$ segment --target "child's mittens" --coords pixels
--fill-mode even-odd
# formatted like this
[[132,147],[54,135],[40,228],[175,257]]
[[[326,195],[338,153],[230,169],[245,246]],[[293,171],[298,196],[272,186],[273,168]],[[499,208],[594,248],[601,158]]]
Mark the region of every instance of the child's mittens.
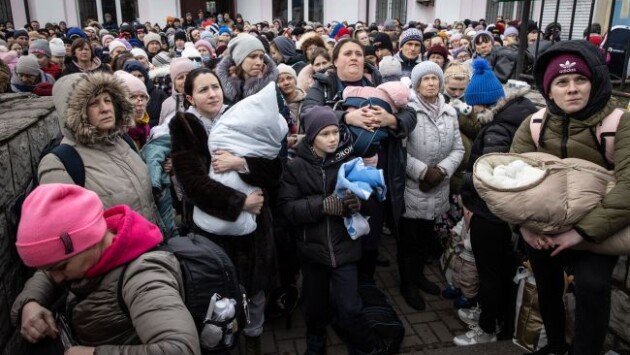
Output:
[[472,112],[472,106],[468,105],[460,100],[459,99],[455,99],[450,102],[451,106],[456,110],[458,114],[465,115],[470,115]]

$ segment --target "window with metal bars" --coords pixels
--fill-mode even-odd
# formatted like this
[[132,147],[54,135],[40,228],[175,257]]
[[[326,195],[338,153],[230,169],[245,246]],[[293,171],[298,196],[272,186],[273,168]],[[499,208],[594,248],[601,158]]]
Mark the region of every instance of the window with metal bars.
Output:
[[487,24],[495,24],[497,16],[502,16],[504,20],[508,21],[515,19],[520,19],[520,15],[522,10],[521,6],[521,2],[496,2],[492,1],[487,3],[486,13],[485,18]]
[[13,22],[12,14],[11,5],[10,1],[0,1],[0,22],[5,23],[3,22],[9,21]]
[[385,22],[388,18],[395,18],[399,19],[401,24],[406,23],[407,9],[407,0],[377,0],[376,9],[376,19],[377,23],[381,23]]

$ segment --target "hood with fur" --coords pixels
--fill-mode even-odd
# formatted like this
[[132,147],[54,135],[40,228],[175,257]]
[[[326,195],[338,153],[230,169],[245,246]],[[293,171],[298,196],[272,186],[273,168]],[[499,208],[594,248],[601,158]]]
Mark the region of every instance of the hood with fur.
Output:
[[241,99],[252,95],[260,91],[270,82],[276,82],[278,75],[278,71],[275,63],[268,55],[264,55],[264,62],[266,69],[261,78],[250,78],[245,80],[229,74],[229,69],[236,66],[235,62],[230,56],[226,56],[220,61],[215,70],[218,77],[221,82],[226,101],[232,104],[237,102]]
[[[60,126],[65,137],[85,145],[91,145],[110,142],[117,136],[126,132],[127,125],[134,120],[134,105],[126,98],[129,96],[127,88],[111,74],[102,72],[87,73],[80,73],[64,76],[58,80],[53,89],[53,101],[59,117]],[[113,101],[116,119],[115,127],[105,135],[99,134],[95,126],[89,123],[87,115],[87,110],[90,100],[104,92],[110,93]]]
[[518,81],[518,85],[513,87],[508,86],[504,86],[505,96],[500,100],[493,106],[481,112],[477,113],[477,120],[483,125],[487,124],[493,121],[497,113],[501,111],[505,108],[507,104],[520,97],[524,97],[531,89],[530,85],[524,82]]

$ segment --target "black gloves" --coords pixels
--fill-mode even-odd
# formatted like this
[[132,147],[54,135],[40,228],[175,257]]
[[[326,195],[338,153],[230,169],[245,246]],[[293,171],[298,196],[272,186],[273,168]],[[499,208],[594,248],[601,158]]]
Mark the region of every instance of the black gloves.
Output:
[[359,199],[353,194],[348,192],[342,199],[333,194],[323,199],[323,213],[330,215],[341,216],[349,216],[359,211],[361,207],[361,203]]
[[419,183],[419,187],[422,192],[427,192],[431,190],[437,186],[443,181],[447,174],[440,168],[436,166],[428,168],[423,179]]

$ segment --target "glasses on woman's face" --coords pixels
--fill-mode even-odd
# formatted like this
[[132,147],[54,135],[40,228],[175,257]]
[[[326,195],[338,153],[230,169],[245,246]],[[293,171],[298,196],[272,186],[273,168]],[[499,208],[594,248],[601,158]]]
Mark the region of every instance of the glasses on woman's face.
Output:
[[469,54],[461,54],[457,56],[457,60],[458,60],[462,62],[463,62],[471,58]]
[[191,57],[193,58],[188,58],[192,61],[197,62],[201,62],[202,59],[199,57]]
[[132,101],[141,101],[143,102],[148,100],[148,98],[144,95],[132,95],[131,98]]

